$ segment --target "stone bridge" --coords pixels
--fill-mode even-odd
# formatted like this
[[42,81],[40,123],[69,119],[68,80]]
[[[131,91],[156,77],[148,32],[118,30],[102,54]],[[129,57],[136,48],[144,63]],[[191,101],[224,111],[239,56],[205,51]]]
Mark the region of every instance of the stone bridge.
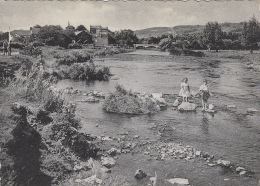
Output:
[[134,48],[137,49],[157,49],[160,47],[156,44],[134,44]]

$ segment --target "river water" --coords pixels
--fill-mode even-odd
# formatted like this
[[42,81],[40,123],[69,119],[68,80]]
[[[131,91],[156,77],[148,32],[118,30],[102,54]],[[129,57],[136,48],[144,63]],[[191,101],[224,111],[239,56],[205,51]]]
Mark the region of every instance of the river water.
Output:
[[[168,94],[177,94],[180,90],[180,84],[184,76],[188,78],[191,91],[197,92],[204,78],[208,78],[210,91],[214,94],[209,98],[209,103],[213,103],[216,107],[217,113],[213,115],[201,112],[198,108],[197,112],[187,113],[181,113],[171,108],[150,116],[143,115],[139,116],[120,115],[116,114],[106,113],[102,111],[102,102],[92,104],[79,102],[85,97],[78,95],[71,95],[70,100],[77,103],[77,115],[81,118],[83,126],[81,131],[97,135],[103,135],[117,137],[125,131],[129,131],[129,135],[139,135],[141,139],[148,139],[152,141],[159,141],[158,135],[154,131],[150,131],[151,125],[166,125],[172,128],[165,136],[164,141],[169,141],[180,142],[184,144],[214,155],[217,158],[221,158],[230,161],[237,166],[242,166],[256,173],[253,178],[245,178],[235,174],[228,175],[223,173],[219,168],[209,168],[205,165],[200,163],[188,164],[184,160],[172,162],[153,162],[139,154],[135,156],[126,155],[119,158],[120,166],[115,167],[115,171],[120,171],[132,178],[135,170],[142,167],[143,169],[156,171],[162,178],[168,178],[173,175],[169,174],[169,170],[176,176],[188,177],[192,185],[257,185],[259,181],[260,155],[260,116],[259,112],[251,114],[246,113],[248,108],[254,108],[260,111],[260,72],[250,69],[246,69],[239,59],[210,57],[201,58],[191,57],[175,57],[163,52],[138,50],[131,53],[114,55],[101,61],[97,60],[94,64],[109,66],[112,74],[114,74],[108,82],[100,82],[98,81],[90,83],[82,82],[75,82],[68,80],[60,81],[57,86],[60,88],[71,87],[83,91],[89,91],[114,92],[117,84],[121,85],[128,90],[151,93],[160,92]],[[226,105],[235,105],[237,108],[227,108]],[[129,181],[134,181],[134,179],[129,179]]]

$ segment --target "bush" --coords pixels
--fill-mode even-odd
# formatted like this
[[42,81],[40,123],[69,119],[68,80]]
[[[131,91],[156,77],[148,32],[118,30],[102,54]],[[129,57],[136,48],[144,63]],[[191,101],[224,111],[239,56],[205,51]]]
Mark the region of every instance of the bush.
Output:
[[82,49],[82,46],[80,44],[76,43],[74,44],[70,44],[68,45],[68,49]]
[[170,50],[170,54],[173,55],[183,55],[190,56],[201,57],[205,57],[205,54],[202,52],[196,52],[191,50],[183,49],[173,48]]
[[99,69],[95,69],[97,68],[93,65],[74,64],[67,68],[64,68],[58,72],[58,74],[59,78],[64,79],[83,80],[90,80],[88,81],[97,80],[107,80],[110,75],[111,75],[110,71],[108,67],[103,67]]
[[44,46],[44,43],[43,43],[39,41],[36,41],[32,43],[33,44],[31,45],[35,47]]
[[122,50],[123,52],[123,48],[120,52],[120,50],[116,48],[105,48],[94,52],[94,56],[100,57],[104,57],[109,55],[118,54],[121,52]]
[[57,54],[53,57],[57,58],[56,63],[57,61],[58,65],[67,65],[69,66],[75,63],[79,63],[88,62],[86,61],[90,60],[90,54],[87,53],[83,54],[76,52],[71,53],[73,54],[66,54],[62,56],[62,55]]
[[25,46],[24,44],[20,43],[12,42],[11,44],[11,48],[23,49]]
[[42,55],[42,50],[38,47],[32,46],[34,45],[30,45],[25,47],[18,53],[25,55],[32,56],[38,57],[36,56]]
[[151,114],[156,112],[160,109],[156,102],[155,102],[151,99],[148,97],[138,97],[137,94],[134,94],[130,91],[125,90],[122,86],[116,86],[117,92],[112,95],[107,99],[106,99],[102,109],[106,111],[107,112],[117,113],[134,114]]

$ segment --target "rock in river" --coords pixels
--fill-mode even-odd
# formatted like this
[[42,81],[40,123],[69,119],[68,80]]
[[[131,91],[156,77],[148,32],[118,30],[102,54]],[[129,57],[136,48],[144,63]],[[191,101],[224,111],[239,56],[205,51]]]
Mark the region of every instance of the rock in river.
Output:
[[168,179],[167,181],[172,184],[175,185],[175,184],[180,185],[189,185],[189,183],[188,179],[180,178],[174,178],[172,179]]
[[147,175],[145,172],[140,169],[138,169],[135,174],[135,176],[134,174],[135,179],[140,180],[146,177]]
[[230,167],[231,164],[230,161],[223,160],[219,160],[218,159],[217,164],[225,167]]
[[115,156],[116,154],[120,153],[120,150],[119,150],[115,148],[111,148],[111,149],[107,151],[107,154],[111,156]]
[[90,96],[88,97],[83,100],[80,101],[83,102],[90,102],[95,103],[99,102],[99,99],[98,99],[93,96]]
[[245,170],[245,168],[241,167],[237,167],[236,170],[236,172],[240,173],[241,172]]
[[101,157],[101,164],[106,167],[109,168],[113,167],[113,165],[114,167],[116,162],[113,158],[109,157]]
[[260,111],[254,108],[248,108],[247,111],[249,113],[253,113],[258,112]]
[[101,185],[102,184],[102,180],[96,177],[96,175],[92,175],[94,176],[89,177],[83,180],[88,184],[92,184],[91,185],[95,184],[96,186],[96,184]]
[[196,109],[196,104],[187,102],[183,102],[182,104],[178,106],[178,110],[189,111],[195,111]]

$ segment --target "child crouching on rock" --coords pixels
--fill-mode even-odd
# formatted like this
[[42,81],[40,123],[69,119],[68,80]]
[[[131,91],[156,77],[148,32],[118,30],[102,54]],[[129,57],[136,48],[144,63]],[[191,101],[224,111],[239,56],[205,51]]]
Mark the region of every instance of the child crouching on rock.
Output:
[[201,85],[199,90],[201,94],[202,100],[202,108],[203,106],[202,110],[206,110],[207,108],[207,101],[210,96],[209,89],[206,78],[204,81],[203,79],[203,84]]

